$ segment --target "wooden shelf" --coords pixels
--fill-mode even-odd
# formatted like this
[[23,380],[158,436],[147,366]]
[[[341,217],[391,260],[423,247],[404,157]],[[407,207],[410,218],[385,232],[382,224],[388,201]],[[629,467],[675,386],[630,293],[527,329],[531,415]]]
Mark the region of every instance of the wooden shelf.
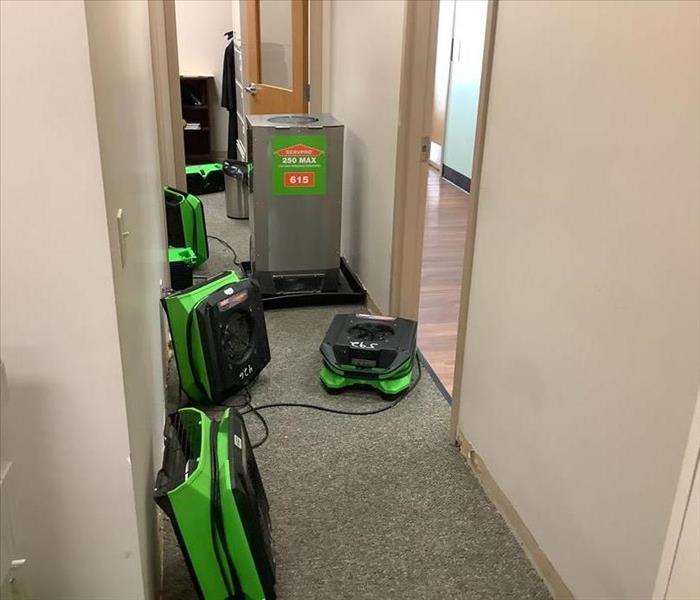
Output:
[[[209,94],[214,82],[213,76],[180,76],[183,119],[189,122],[196,122],[202,125],[199,129],[183,129],[186,160],[187,164],[194,164],[211,162],[212,155],[210,130],[211,124],[211,117],[209,99]],[[192,104],[196,101],[202,104]]]

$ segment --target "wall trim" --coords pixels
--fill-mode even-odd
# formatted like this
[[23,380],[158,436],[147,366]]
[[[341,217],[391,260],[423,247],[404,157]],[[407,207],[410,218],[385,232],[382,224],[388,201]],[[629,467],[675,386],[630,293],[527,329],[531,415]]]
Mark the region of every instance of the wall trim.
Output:
[[478,216],[481,174],[484,151],[491,77],[497,22],[498,0],[489,0],[486,24],[477,117],[471,187],[473,206],[472,215],[468,222],[464,252],[462,285],[461,289],[454,377],[450,424],[450,438],[456,440],[460,410],[467,330],[469,302]]
[[389,311],[393,315],[414,319],[418,317],[423,244],[415,242],[424,238],[425,214],[428,161],[422,152],[425,140],[429,140],[432,126],[432,111],[439,3],[435,2],[407,2],[405,9],[399,103],[399,120],[395,176],[394,217],[392,233],[391,275],[389,299]]
[[461,189],[469,193],[471,190],[471,178],[444,164],[443,163],[441,176]]
[[670,515],[664,544],[660,558],[654,589],[651,597],[655,600],[664,600],[667,596],[668,590],[690,500],[694,478],[700,476],[700,412],[700,391],[697,397],[685,451],[680,470],[677,487]]
[[466,461],[487,495],[503,518],[533,566],[543,580],[555,600],[574,600],[574,596],[549,559],[539,545],[537,541],[508,498],[491,474],[483,460],[461,431],[457,432],[457,443],[461,455]]
[[383,315],[384,313],[378,306],[369,293],[368,291],[366,294],[366,306],[370,314],[377,315]]

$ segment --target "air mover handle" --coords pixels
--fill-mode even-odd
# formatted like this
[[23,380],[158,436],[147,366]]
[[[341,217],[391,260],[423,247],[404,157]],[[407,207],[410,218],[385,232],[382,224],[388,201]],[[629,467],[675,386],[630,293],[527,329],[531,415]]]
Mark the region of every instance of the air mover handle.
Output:
[[187,457],[184,450],[182,442],[178,435],[178,430],[173,421],[171,416],[167,421],[164,433],[164,448],[162,466],[158,473],[156,478],[155,491],[156,497],[160,495],[165,494],[184,481],[187,464]]

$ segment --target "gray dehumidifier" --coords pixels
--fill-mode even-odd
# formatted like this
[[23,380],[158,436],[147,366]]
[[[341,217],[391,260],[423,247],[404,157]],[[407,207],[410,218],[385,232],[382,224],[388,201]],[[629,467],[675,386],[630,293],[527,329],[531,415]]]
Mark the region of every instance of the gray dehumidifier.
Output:
[[329,114],[304,114],[300,115],[248,115],[247,141],[249,159],[254,163],[250,182],[251,270],[264,295],[331,295],[338,292],[340,283],[340,253],[343,146],[344,126]]

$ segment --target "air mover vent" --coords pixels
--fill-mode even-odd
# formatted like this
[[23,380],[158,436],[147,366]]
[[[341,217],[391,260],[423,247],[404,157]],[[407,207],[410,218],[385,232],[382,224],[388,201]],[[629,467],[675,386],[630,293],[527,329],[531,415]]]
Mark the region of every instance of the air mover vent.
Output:
[[253,336],[255,325],[249,314],[245,313],[236,312],[224,327],[221,336],[221,344],[224,355],[228,358],[229,364],[229,368],[248,360],[253,350],[255,338]]
[[373,342],[380,341],[384,341],[394,336],[394,329],[390,326],[382,324],[372,323],[365,323],[367,322],[353,325],[348,329],[348,335],[355,340]]
[[273,280],[275,293],[280,293],[289,294],[300,293],[321,292],[324,280],[324,274],[304,274],[298,275],[273,276]]

